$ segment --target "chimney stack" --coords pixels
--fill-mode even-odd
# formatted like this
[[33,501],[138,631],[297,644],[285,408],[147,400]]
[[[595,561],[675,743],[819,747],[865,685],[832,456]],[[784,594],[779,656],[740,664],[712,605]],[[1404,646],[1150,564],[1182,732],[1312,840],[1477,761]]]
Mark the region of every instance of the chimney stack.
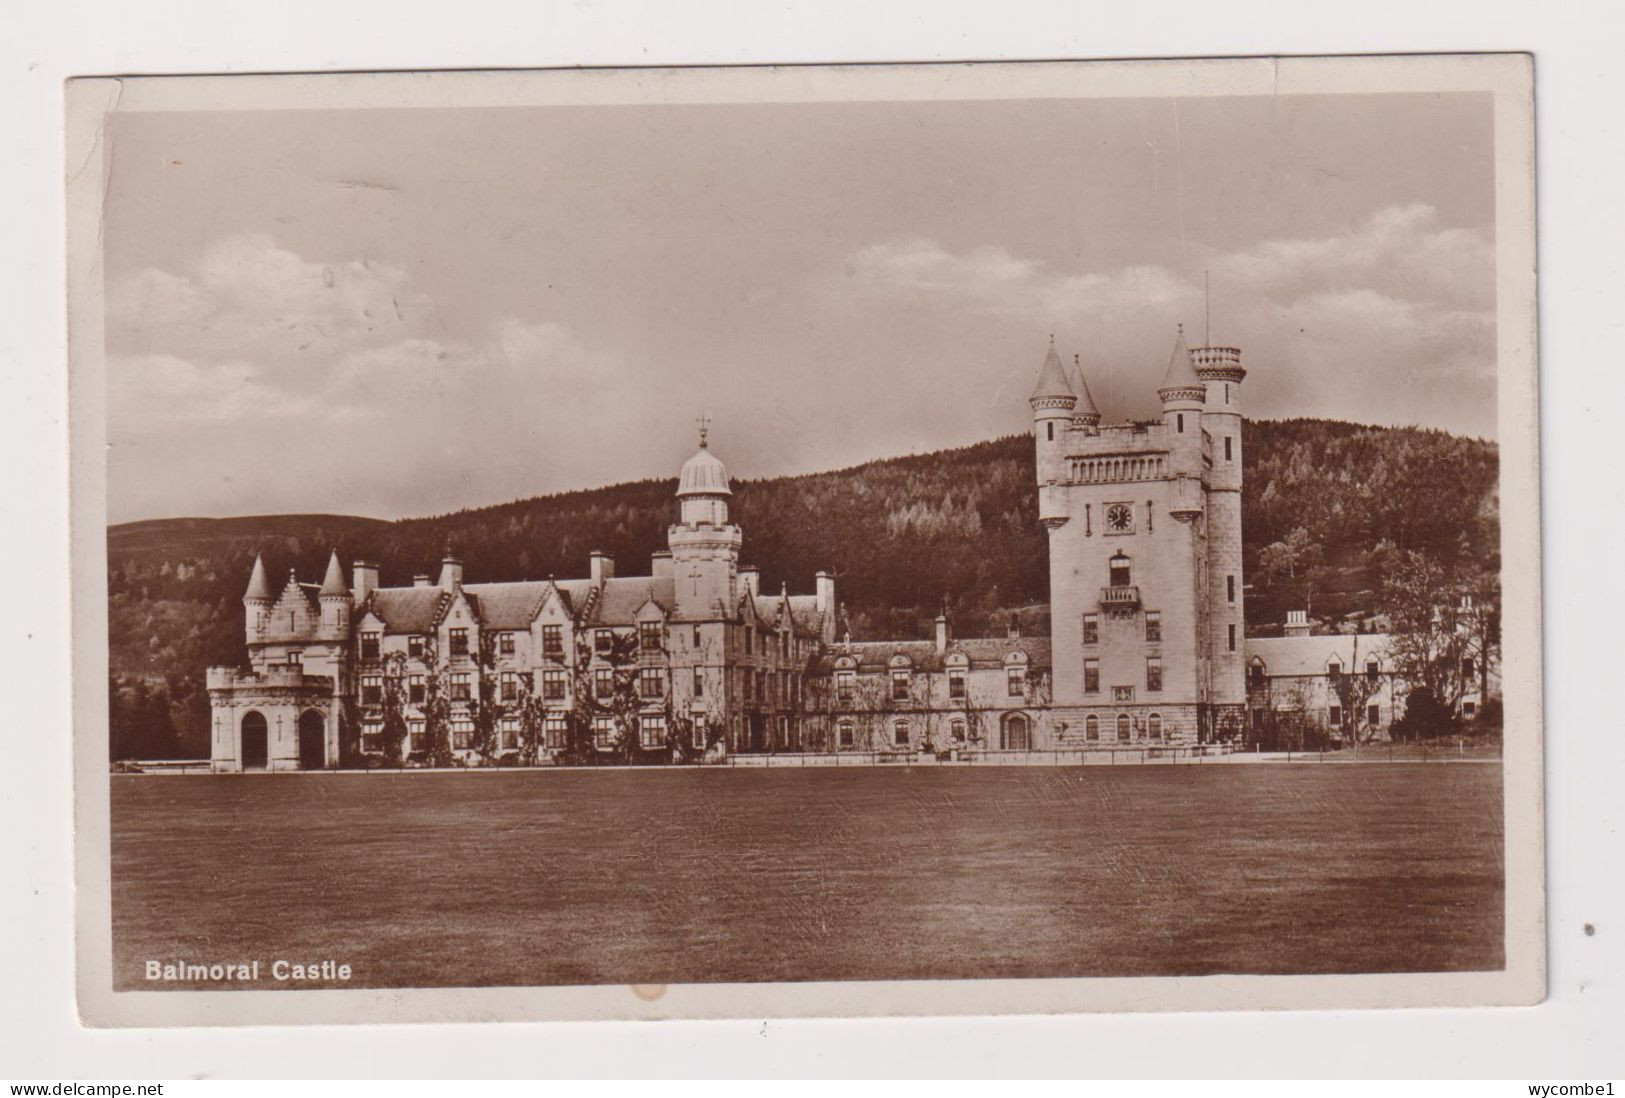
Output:
[[949,622],[945,611],[939,613],[935,620],[935,645],[938,655],[945,653],[949,640]]
[[1310,635],[1310,625],[1307,619],[1307,614],[1305,610],[1292,610],[1288,612],[1282,635],[1289,637],[1298,637]]
[[374,562],[359,560],[354,562],[352,567],[353,573],[352,594],[355,604],[363,603],[374,589],[379,586],[379,566]]
[[428,587],[432,586],[432,578],[427,574],[416,574],[413,578],[413,587]]
[[463,582],[463,565],[460,559],[448,553],[443,559],[438,585],[441,589],[449,591],[461,586]]
[[660,550],[651,554],[651,577],[658,580],[673,578],[674,574],[672,553],[668,550]]
[[835,578],[830,572],[821,571],[816,574],[815,605],[818,613],[828,615],[833,614],[835,602]]
[[614,564],[613,557],[601,550],[593,550],[590,554],[590,574],[591,582],[595,585],[600,585],[605,581],[614,577]]
[[739,568],[738,573],[740,578],[748,589],[752,597],[758,596],[759,590],[759,569],[753,565],[744,565]]

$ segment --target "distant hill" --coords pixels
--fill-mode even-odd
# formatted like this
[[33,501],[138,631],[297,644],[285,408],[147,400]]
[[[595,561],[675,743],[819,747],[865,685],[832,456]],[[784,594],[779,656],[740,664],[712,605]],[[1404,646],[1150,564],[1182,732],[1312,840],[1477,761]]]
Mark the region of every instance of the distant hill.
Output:
[[[471,581],[583,575],[591,549],[609,551],[623,574],[643,573],[675,513],[675,480],[647,480],[396,522],[324,514],[144,521],[111,527],[108,532],[111,671],[126,754],[206,753],[207,706],[202,669],[243,660],[241,596],[256,549],[263,552],[275,584],[292,567],[304,580],[318,580],[333,547],[346,564],[363,557],[380,561],[384,583],[407,584],[415,572],[435,572],[448,541],[463,559]],[[879,461],[827,473],[734,482],[734,515],[745,531],[744,559],[761,567],[763,590],[807,591],[817,570],[832,569],[855,636],[922,635],[946,597],[960,635],[1002,630],[1013,613],[1028,632],[1047,629],[1047,537],[1037,524],[1032,439],[1018,435],[956,449]],[[1488,559],[1495,553],[1497,456],[1495,444],[1428,430],[1370,427],[1324,420],[1253,421],[1244,425],[1244,520],[1249,632],[1270,631],[1288,609],[1312,602],[1317,619],[1369,610],[1371,594],[1370,549],[1383,539],[1449,556],[1464,552]],[[1257,570],[1260,551],[1302,527],[1325,562],[1310,576],[1266,576]]]

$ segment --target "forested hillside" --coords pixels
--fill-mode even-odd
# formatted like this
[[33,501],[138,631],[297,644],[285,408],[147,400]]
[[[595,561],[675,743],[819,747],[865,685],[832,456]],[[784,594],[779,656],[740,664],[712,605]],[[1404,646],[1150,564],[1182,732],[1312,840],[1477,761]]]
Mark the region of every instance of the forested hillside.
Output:
[[[608,550],[623,574],[644,573],[675,512],[673,480],[649,480],[398,522],[325,515],[159,520],[117,526],[109,530],[109,612],[117,755],[206,754],[207,712],[202,669],[243,660],[241,596],[256,549],[263,552],[275,584],[293,567],[305,581],[319,580],[331,548],[346,562],[362,557],[379,560],[385,584],[407,584],[416,572],[435,572],[448,541],[464,560],[470,582],[584,574],[589,550]],[[745,561],[761,567],[763,590],[808,591],[816,570],[834,570],[855,636],[921,635],[946,597],[961,635],[1003,629],[1010,614],[1019,613],[1025,630],[1047,629],[1045,533],[1037,524],[1031,439],[1022,434],[959,449],[881,461],[833,472],[757,481],[734,479],[734,514],[745,531]],[[1374,549],[1383,542],[1451,558],[1465,552],[1491,565],[1495,554],[1497,454],[1494,444],[1425,430],[1365,427],[1326,420],[1246,423],[1244,525],[1250,631],[1271,631],[1288,607],[1307,606],[1322,620],[1370,611]]]

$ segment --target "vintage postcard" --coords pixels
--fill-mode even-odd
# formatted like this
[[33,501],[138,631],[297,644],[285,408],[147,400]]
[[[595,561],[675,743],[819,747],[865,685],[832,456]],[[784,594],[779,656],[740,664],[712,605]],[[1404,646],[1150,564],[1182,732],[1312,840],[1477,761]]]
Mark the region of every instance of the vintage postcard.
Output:
[[1532,67],[1523,55],[79,79],[67,87],[80,1013],[92,1025],[136,1025],[1509,1005],[1544,996]]

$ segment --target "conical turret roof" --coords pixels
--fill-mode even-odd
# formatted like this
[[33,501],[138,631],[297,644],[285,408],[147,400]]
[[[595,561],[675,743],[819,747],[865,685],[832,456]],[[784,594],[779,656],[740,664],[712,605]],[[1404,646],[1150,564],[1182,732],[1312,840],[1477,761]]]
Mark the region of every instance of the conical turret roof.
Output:
[[1075,397],[1058,353],[1052,336],[1048,352],[1041,368],[1037,383],[1030,399],[1034,401]]
[[1193,362],[1180,325],[1174,348],[1171,354],[1167,370],[1161,384],[1161,389],[1194,388],[1202,388],[1202,383],[1195,370]]
[[257,599],[272,600],[274,596],[269,584],[267,572],[261,555],[257,553],[254,562],[248,587],[244,595],[244,599]]
[[1086,418],[1092,416],[1098,420],[1101,413],[1094,401],[1081,366],[1081,361],[1075,361],[1076,369],[1076,379],[1075,392],[1078,398],[1073,410],[1074,417]]
[[331,555],[324,579],[319,592],[319,596],[343,596],[348,597],[349,592],[337,554],[335,549]]

